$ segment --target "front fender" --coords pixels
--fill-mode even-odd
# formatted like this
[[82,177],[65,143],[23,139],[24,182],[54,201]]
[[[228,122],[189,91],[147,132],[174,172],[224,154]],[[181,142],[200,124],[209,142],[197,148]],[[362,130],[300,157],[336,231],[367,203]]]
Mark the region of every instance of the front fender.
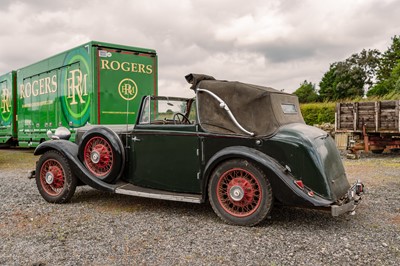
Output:
[[311,197],[297,186],[294,182],[294,178],[288,170],[271,157],[255,149],[243,146],[235,146],[223,149],[210,158],[205,167],[205,170],[203,176],[205,181],[204,184],[203,191],[207,191],[206,189],[210,178],[215,167],[222,162],[230,159],[239,158],[249,160],[257,164],[266,174],[271,184],[275,198],[276,198],[281,202],[288,205],[304,206],[325,207],[330,206],[333,202],[325,199],[316,195]]
[[116,185],[112,185],[105,182],[99,179],[92,174],[82,163],[78,158],[78,152],[79,148],[77,144],[66,140],[52,140],[41,143],[35,150],[33,155],[40,155],[50,150],[55,150],[61,153],[69,162],[72,172],[84,183],[96,189],[108,192],[115,192]]
[[50,150],[55,150],[59,152],[66,157],[69,158],[69,156],[76,156],[78,152],[78,145],[70,141],[64,140],[49,140],[51,141],[46,141],[42,143],[38,146],[37,147],[34,152],[34,155],[41,155]]

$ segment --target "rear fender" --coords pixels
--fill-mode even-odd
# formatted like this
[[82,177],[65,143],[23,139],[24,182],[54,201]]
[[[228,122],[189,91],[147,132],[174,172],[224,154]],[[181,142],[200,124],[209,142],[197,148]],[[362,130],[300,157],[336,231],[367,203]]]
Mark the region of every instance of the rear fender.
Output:
[[290,205],[304,206],[325,207],[331,206],[332,202],[316,195],[312,197],[309,196],[294,183],[294,178],[288,170],[271,157],[257,150],[248,147],[240,146],[236,146],[234,147],[229,147],[222,150],[215,154],[207,163],[203,176],[205,181],[203,187],[203,191],[207,191],[208,182],[216,166],[224,161],[231,159],[238,158],[249,160],[258,165],[266,174],[270,181],[275,198],[279,201],[285,204]]
[[41,143],[35,150],[33,155],[41,155],[50,150],[55,150],[61,153],[69,162],[73,173],[84,183],[96,189],[108,192],[115,192],[116,185],[111,185],[107,183],[102,181],[93,175],[82,163],[78,158],[78,145],[72,142],[65,140],[51,140]]

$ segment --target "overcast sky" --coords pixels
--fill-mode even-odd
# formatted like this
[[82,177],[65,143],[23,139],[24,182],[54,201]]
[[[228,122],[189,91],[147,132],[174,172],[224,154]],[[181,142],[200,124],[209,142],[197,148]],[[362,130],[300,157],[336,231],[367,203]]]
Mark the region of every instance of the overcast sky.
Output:
[[67,1],[49,0],[0,0],[1,5],[0,14],[0,74],[25,66],[88,41],[93,40],[156,49],[159,60],[159,95],[192,96],[184,79],[187,73],[202,73],[211,75],[218,79],[235,80],[267,86],[293,93],[302,81],[307,80],[318,84],[322,76],[328,69],[330,63],[343,60],[352,54],[365,49],[375,48],[384,51],[391,44],[391,37],[400,34],[400,1],[390,0],[249,0],[245,1],[225,0],[154,0],[150,1],[136,0],[71,0]]

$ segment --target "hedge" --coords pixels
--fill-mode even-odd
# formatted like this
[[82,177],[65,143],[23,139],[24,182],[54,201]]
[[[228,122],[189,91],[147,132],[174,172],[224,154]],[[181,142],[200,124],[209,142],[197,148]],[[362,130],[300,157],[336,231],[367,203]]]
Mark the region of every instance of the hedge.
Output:
[[[320,125],[324,123],[329,123],[334,124],[335,110],[336,102],[324,102],[322,103],[308,103],[300,104],[300,108],[306,124],[311,125]],[[347,99],[343,102],[358,102],[373,101],[396,100],[400,100],[400,92],[394,91],[382,96],[378,97],[360,98],[360,97],[352,99]]]
[[332,102],[326,102],[322,103],[311,103],[301,104],[300,106],[301,112],[306,123],[306,124],[311,125],[321,124],[325,123],[329,123],[333,124],[335,120],[335,109],[336,103]]

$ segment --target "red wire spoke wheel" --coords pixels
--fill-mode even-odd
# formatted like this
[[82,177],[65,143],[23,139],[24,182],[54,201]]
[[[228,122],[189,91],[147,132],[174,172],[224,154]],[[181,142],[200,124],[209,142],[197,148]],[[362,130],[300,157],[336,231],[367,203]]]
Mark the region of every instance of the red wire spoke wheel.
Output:
[[105,176],[109,174],[113,166],[114,160],[112,148],[110,144],[107,140],[100,136],[96,136],[91,138],[85,145],[83,157],[84,157],[84,162],[87,168],[95,175],[100,178]]
[[227,213],[237,217],[245,217],[250,215],[256,211],[260,204],[262,197],[262,193],[259,182],[253,174],[241,168],[235,168],[225,172],[220,178],[217,186],[218,190],[217,195],[219,203]]
[[218,165],[212,174],[208,187],[208,193],[211,205],[216,214],[227,223],[237,225],[252,226],[257,224],[264,220],[272,208],[273,202],[273,197],[271,185],[264,172],[254,164],[242,159],[233,159]]
[[80,141],[78,151],[78,156],[80,160],[90,172],[92,174],[97,178],[107,183],[114,183],[121,175],[125,165],[125,149],[119,136],[115,132],[108,128],[103,126],[96,126],[85,132]]
[[67,158],[59,152],[55,150],[50,150],[43,154],[37,162],[35,179],[36,177],[36,184],[41,195],[46,201],[53,203],[63,203],[70,200],[75,192],[77,184],[77,178],[73,175]]
[[46,193],[52,196],[56,196],[60,195],[64,187],[65,181],[65,176],[63,168],[61,164],[57,161],[53,159],[48,159],[50,160],[45,161],[42,166],[40,172],[40,181],[42,185],[42,186]]

